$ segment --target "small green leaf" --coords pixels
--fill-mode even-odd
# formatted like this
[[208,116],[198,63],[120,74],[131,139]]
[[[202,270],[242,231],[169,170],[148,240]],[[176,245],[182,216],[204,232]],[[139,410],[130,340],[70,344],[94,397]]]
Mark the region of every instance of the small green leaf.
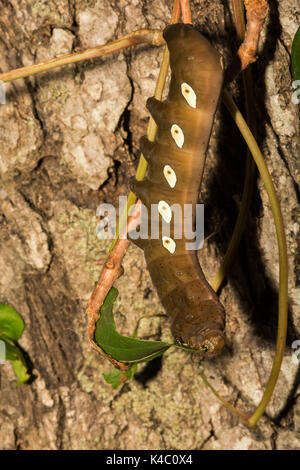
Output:
[[5,343],[5,358],[7,361],[11,361],[14,371],[18,379],[17,385],[23,384],[30,378],[30,374],[28,372],[28,368],[25,360],[21,350],[13,341],[9,339],[4,336],[0,336],[0,340]]
[[95,340],[98,345],[108,354],[118,361],[127,362],[143,362],[151,360],[163,354],[171,345],[167,343],[159,341],[147,341],[121,335],[117,332],[112,310],[114,302],[118,295],[118,291],[113,286],[107,295],[103,304],[100,310],[100,319],[96,322]]
[[12,361],[12,365],[16,376],[17,376],[18,380],[18,382],[16,382],[16,385],[21,385],[25,383],[29,380],[30,376],[25,362],[24,359],[18,359],[20,360]]
[[300,27],[299,27],[294,37],[292,45],[291,58],[292,68],[292,72],[294,80],[300,80]]
[[115,369],[115,368],[107,372],[103,373],[104,378],[107,383],[111,385],[112,385],[113,388],[116,389],[120,386],[121,382],[121,372],[119,369]]
[[21,336],[23,332],[24,328],[24,323],[22,317],[10,306],[6,304],[0,303],[0,336],[4,335],[12,340],[17,341]]
[[118,369],[112,369],[109,371],[103,374],[105,380],[108,384],[112,385],[113,388],[116,389],[121,385],[121,375],[125,375],[129,381],[131,379],[137,368],[137,364],[134,364],[130,369],[130,370],[126,372],[122,372]]

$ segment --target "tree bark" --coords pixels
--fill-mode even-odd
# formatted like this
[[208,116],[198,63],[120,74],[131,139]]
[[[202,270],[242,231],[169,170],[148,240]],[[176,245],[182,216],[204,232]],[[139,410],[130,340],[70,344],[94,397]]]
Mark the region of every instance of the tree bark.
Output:
[[[227,348],[222,356],[200,363],[198,357],[172,348],[161,359],[140,367],[133,381],[114,391],[101,376],[112,367],[90,347],[87,337],[86,304],[101,269],[96,260],[105,255],[110,241],[96,238],[96,207],[103,202],[117,204],[118,196],[127,194],[129,177],[133,175],[139,155],[138,140],[146,132],[147,114],[145,103],[154,90],[163,50],[143,46],[12,83],[6,86],[6,105],[0,105],[0,266],[0,301],[11,305],[23,316],[26,327],[20,343],[32,362],[33,381],[17,388],[10,364],[1,366],[0,447],[6,449],[299,449],[300,423],[299,367],[292,362],[292,342],[300,338],[299,288],[299,134],[299,107],[292,102],[292,79],[290,73],[291,44],[299,23],[299,12],[293,0],[269,1],[269,13],[260,41],[258,62],[252,68],[259,143],[276,186],[284,218],[289,253],[290,319],[286,353],[274,397],[256,431],[249,431],[221,405],[201,381],[198,367],[203,366],[207,376],[222,395],[245,411],[251,413],[261,398],[271,367],[274,353],[277,321],[278,257],[274,224],[265,190],[258,175],[247,227],[238,256],[220,296],[227,313],[226,326]],[[129,0],[0,0],[0,71],[6,71],[107,42],[140,28],[164,28],[170,17],[171,1],[147,0],[140,2]],[[242,193],[246,148],[226,109],[220,103],[209,148],[201,198],[205,205],[206,233],[218,232],[204,245],[200,259],[208,279],[212,280],[230,238],[237,212],[236,198]],[[140,249],[131,245],[124,262],[125,274],[115,283],[120,292],[116,308],[116,324],[123,334],[131,335],[139,316],[164,313],[153,287]],[[191,1],[194,23],[222,53],[227,65],[238,48],[231,12],[226,1]],[[140,332],[141,338],[171,340],[168,319],[160,317],[143,320]],[[242,112],[244,108],[242,85],[239,79],[233,90]]]

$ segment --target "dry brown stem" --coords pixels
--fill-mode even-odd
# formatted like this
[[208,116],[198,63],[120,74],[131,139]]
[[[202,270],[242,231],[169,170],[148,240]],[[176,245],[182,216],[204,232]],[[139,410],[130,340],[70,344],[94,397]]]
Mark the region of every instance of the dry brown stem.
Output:
[[225,74],[225,80],[227,83],[231,82],[234,78],[250,64],[257,60],[256,52],[257,53],[258,42],[261,30],[267,13],[268,7],[266,0],[245,0],[244,3],[246,10],[246,16],[247,22],[246,27],[245,38],[232,62],[229,66]]
[[112,53],[127,47],[134,46],[139,44],[146,43],[156,46],[159,46],[165,43],[161,31],[154,29],[152,30],[146,29],[135,31],[121,38],[109,43],[85,50],[86,51],[73,53],[68,55],[52,59],[44,62],[13,70],[0,74],[0,81],[5,82],[9,82],[17,79],[24,78],[59,67],[78,62],[84,60],[91,59]]
[[188,24],[192,24],[192,18],[191,14],[190,1],[188,0],[180,0],[181,10],[181,14],[183,23]]
[[106,260],[103,267],[98,281],[94,289],[88,302],[88,306],[86,312],[88,316],[88,334],[89,340],[93,348],[109,359],[116,368],[125,371],[129,369],[131,365],[117,361],[103,351],[94,341],[94,335],[97,321],[99,320],[100,316],[99,310],[101,307],[107,294],[118,277],[123,274],[122,261],[131,241],[127,237],[127,233],[135,228],[139,225],[140,221],[141,201],[138,201],[132,209],[132,214],[128,219],[127,224],[121,235],[118,239],[112,251]]

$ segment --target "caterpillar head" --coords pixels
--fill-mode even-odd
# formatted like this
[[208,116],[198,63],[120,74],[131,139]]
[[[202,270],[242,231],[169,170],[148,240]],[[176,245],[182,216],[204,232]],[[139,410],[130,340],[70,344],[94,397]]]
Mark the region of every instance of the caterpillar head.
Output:
[[225,340],[223,332],[224,325],[223,322],[223,318],[222,305],[214,302],[207,302],[206,305],[200,305],[198,311],[193,309],[193,313],[188,313],[185,315],[177,315],[172,325],[172,331],[174,336],[179,343],[186,344],[192,348],[203,352],[205,356],[215,356],[221,352],[225,345]]
[[200,351],[203,351],[205,355],[212,356],[219,354],[222,350],[225,344],[224,336],[221,330],[216,328],[207,328],[206,330],[197,332],[193,332],[193,336],[189,337],[186,343],[191,347]]

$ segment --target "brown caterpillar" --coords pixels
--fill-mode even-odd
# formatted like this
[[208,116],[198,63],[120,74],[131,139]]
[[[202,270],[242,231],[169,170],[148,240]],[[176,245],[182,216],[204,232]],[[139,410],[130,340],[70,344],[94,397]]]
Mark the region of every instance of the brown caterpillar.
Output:
[[[206,280],[197,258],[197,251],[186,250],[186,243],[190,241],[185,238],[175,240],[173,237],[178,221],[173,221],[172,204],[191,204],[194,209],[197,202],[205,161],[205,154],[222,85],[223,75],[219,54],[201,34],[189,24],[177,24],[166,27],[163,34],[170,52],[171,80],[168,98],[162,102],[152,98],[148,99],[147,106],[158,127],[156,139],[152,144],[145,136],[141,140],[141,150],[148,163],[147,177],[143,181],[131,180],[131,189],[150,211],[151,204],[157,204],[160,215],[160,239],[132,240],[143,249],[150,274],[164,308],[172,320],[172,333],[177,341],[212,354],[218,353],[224,347],[224,338],[223,333],[225,312],[215,293]],[[162,236],[161,219],[170,224],[170,237]],[[193,210],[193,224],[195,219]]]

